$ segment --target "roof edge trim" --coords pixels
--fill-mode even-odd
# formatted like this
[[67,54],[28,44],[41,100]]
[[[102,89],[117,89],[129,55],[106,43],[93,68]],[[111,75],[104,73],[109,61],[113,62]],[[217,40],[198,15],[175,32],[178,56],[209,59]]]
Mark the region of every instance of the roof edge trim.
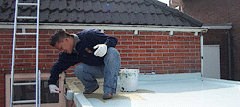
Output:
[[[79,24],[61,23],[40,23],[39,28],[42,29],[90,29],[107,30],[131,30],[148,31],[163,31],[186,32],[207,32],[208,28],[198,27],[190,27],[172,26],[162,26],[138,25],[125,25],[107,24]],[[23,23],[19,23],[18,25],[19,29],[31,29],[35,27],[33,26],[37,26],[33,23],[27,23],[29,24]],[[0,28],[6,28],[13,29],[13,23],[0,23]]]

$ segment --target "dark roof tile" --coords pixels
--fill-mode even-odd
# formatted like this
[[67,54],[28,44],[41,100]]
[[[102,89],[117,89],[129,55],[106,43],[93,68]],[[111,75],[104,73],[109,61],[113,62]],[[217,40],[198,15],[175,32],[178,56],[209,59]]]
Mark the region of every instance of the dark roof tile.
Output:
[[76,9],[76,0],[67,0],[67,10],[70,11],[75,11]]
[[129,17],[128,13],[121,13],[120,16],[122,24],[131,24],[131,21]]
[[172,15],[167,15],[166,18],[167,18],[169,23],[170,23],[171,26],[176,26],[177,24],[177,23]]
[[52,22],[59,22],[59,11],[57,11],[59,10],[55,11],[49,14],[49,20]]
[[83,5],[83,0],[77,0],[76,3],[76,10],[79,11],[83,11],[84,7],[83,8],[84,3]]
[[112,20],[112,18],[111,13],[103,13],[104,17],[104,22],[108,24],[113,23]]
[[45,10],[49,8],[50,0],[41,0],[40,4],[41,6],[40,5],[40,10]]
[[143,24],[144,25],[148,23],[146,21],[143,14],[141,13],[137,13],[135,14],[138,20],[138,24]]
[[97,23],[104,23],[104,17],[102,12],[99,12],[94,14],[96,24]]
[[145,15],[144,13],[145,19],[147,24],[152,25],[155,23],[153,19],[153,17],[150,13],[146,13]]
[[[40,23],[76,23],[99,24],[124,24],[143,25],[147,25],[170,26],[191,26],[193,27],[198,26],[202,26],[202,22],[196,19],[191,17],[188,15],[170,7],[169,7],[164,3],[160,2],[157,0],[41,0],[40,11]],[[0,22],[13,22],[15,0],[0,0]],[[19,15],[36,15],[36,6],[29,6],[31,7],[23,6],[19,6],[19,10],[23,12]],[[18,0],[21,2],[33,2],[37,0]],[[23,20],[27,22],[31,22],[31,20]]]
[[83,11],[79,12],[77,14],[77,22],[85,22],[85,15]]
[[138,20],[135,14],[136,13],[130,13],[129,16],[130,16],[131,24],[136,25],[134,24],[138,24]]
[[[50,10],[54,10],[59,8],[64,8],[62,7],[66,5],[59,4],[59,0],[50,0],[49,7]],[[44,5],[44,4],[43,3],[43,5]],[[62,9],[60,9],[60,10],[61,10]],[[57,11],[58,10],[56,10],[56,11]]]
[[94,13],[91,11],[87,13],[85,13],[85,19],[86,23],[94,23],[95,22]]
[[64,11],[60,12],[58,18],[59,22],[67,22],[67,17],[66,17],[68,12],[66,11],[68,10],[62,10]]
[[77,22],[77,16],[76,18],[77,14],[75,10],[69,13],[68,11],[68,22]]
[[133,3],[131,6],[131,10],[135,13],[140,13],[141,11],[138,4],[137,3]]
[[112,16],[112,22],[117,24],[121,23],[121,19],[119,13],[113,13],[111,14]]
[[83,2],[84,6],[83,4],[84,10],[86,12],[90,12],[88,11],[92,10],[92,4],[91,0],[88,0]]
[[46,11],[40,12],[39,18],[40,16],[40,22],[47,22],[48,20],[49,10],[44,10]]
[[168,21],[168,20],[164,14],[158,14],[160,15],[156,15],[158,16],[160,21],[161,21],[161,25],[163,26],[167,26],[170,25]]
[[58,4],[54,4],[56,5],[60,5],[58,6],[59,10],[59,11],[66,10],[67,10],[67,5],[66,0],[59,0]]
[[98,12],[102,10],[101,7],[100,1],[96,1],[94,2],[93,3],[93,12]]

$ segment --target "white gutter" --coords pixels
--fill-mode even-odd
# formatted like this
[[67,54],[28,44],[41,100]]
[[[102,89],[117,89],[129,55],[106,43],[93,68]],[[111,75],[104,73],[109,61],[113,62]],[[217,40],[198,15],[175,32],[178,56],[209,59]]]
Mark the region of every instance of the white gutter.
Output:
[[214,29],[232,29],[232,24],[230,23],[226,23],[228,24],[205,24],[202,26],[203,28]]
[[[40,23],[39,29],[97,29],[102,31],[103,32],[105,30],[134,30],[134,34],[137,34],[139,30],[140,31],[165,31],[170,32],[172,33],[169,33],[170,35],[173,34],[172,32],[194,32],[192,33],[198,34],[198,32],[207,32],[208,29],[207,28],[199,27],[187,27],[169,26],[158,26],[140,25],[123,25],[105,24],[71,24],[53,23]],[[30,23],[24,24],[26,23],[19,23],[18,26],[19,29],[32,29],[34,28],[34,24]],[[13,23],[0,23],[0,28],[11,29],[13,29]],[[199,35],[194,35],[197,36]]]

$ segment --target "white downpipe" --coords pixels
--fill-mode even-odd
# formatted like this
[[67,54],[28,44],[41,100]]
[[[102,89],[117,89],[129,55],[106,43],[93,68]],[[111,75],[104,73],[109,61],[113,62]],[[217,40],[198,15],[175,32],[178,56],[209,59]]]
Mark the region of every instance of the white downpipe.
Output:
[[202,33],[200,37],[201,47],[201,73],[203,77],[203,36]]

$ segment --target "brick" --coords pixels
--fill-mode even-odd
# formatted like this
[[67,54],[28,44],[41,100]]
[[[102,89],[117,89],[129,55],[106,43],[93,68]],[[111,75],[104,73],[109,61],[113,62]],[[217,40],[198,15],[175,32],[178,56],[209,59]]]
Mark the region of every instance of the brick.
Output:
[[168,60],[168,57],[157,57],[157,60]]
[[174,45],[164,45],[163,48],[174,48]]
[[140,35],[152,35],[153,33],[152,32],[140,31]]
[[146,52],[155,52],[155,49],[146,49]]
[[144,49],[139,49],[137,50],[133,50],[133,52],[142,53],[147,51]]
[[156,60],[156,57],[146,57],[146,60],[150,60],[153,61],[151,60]]
[[185,45],[189,45],[189,42],[169,42],[169,44],[180,44]]
[[181,32],[173,32],[173,35],[183,35],[185,33]]
[[12,46],[2,46],[3,48],[1,49],[8,49],[12,50]]
[[114,31],[114,34],[126,34],[126,31]]
[[145,39],[146,36],[133,36],[133,39]]
[[13,30],[5,30],[5,34],[13,34]]
[[140,64],[151,64],[151,61],[140,61]]
[[131,58],[121,58],[121,60],[125,60],[130,61],[133,59]]
[[121,45],[132,45],[134,43],[130,42],[121,42]]
[[145,42],[133,42],[134,45],[145,45]]
[[153,61],[153,64],[162,64],[164,62],[160,61]]
[[0,50],[0,53],[3,54],[10,54],[9,50]]
[[113,31],[104,31],[105,34],[113,34]]
[[153,32],[153,35],[162,35],[164,33],[160,32]]
[[132,39],[134,37],[132,36],[121,36],[121,39]]
[[156,52],[168,52],[168,49],[157,49]]
[[128,54],[126,54],[120,53],[120,56],[123,57],[127,57]]
[[128,31],[125,33],[130,34],[134,34],[134,32],[132,31]]
[[163,56],[174,56],[174,53],[163,53]]
[[131,53],[133,51],[131,50],[122,50],[122,53]]
[[169,32],[163,32],[163,35],[168,35],[169,37]]
[[134,64],[132,65],[139,64],[139,61],[129,61],[128,64]]
[[5,54],[7,55],[2,55],[2,58],[12,58],[12,55],[10,54]]
[[156,45],[156,42],[146,42],[146,45]]
[[117,45],[116,48],[119,49],[127,49],[129,47],[127,46]]
[[127,57],[138,57],[140,55],[137,53],[132,53],[127,55],[129,56]]
[[160,45],[157,45],[153,46],[150,47],[154,48],[160,48],[164,47]]
[[11,45],[11,42],[0,42],[0,45]]
[[151,48],[151,46],[149,46],[143,45],[145,46],[140,46],[140,48]]
[[189,49],[169,49],[169,52],[189,52]]
[[163,56],[163,54],[161,53],[152,53],[152,56]]
[[194,36],[194,33],[186,32],[184,32],[183,35],[192,36]]
[[142,57],[151,56],[151,53],[140,53],[141,58]]
[[129,41],[139,41],[139,39],[126,39]]
[[190,49],[190,52],[200,52],[200,49]]
[[164,60],[163,63],[174,63],[174,61],[166,60]]
[[158,45],[165,45],[169,44],[169,42],[157,42]]
[[144,61],[145,59],[146,58],[138,57],[137,58],[133,58],[133,60],[135,60],[136,62],[136,60],[140,61]]

